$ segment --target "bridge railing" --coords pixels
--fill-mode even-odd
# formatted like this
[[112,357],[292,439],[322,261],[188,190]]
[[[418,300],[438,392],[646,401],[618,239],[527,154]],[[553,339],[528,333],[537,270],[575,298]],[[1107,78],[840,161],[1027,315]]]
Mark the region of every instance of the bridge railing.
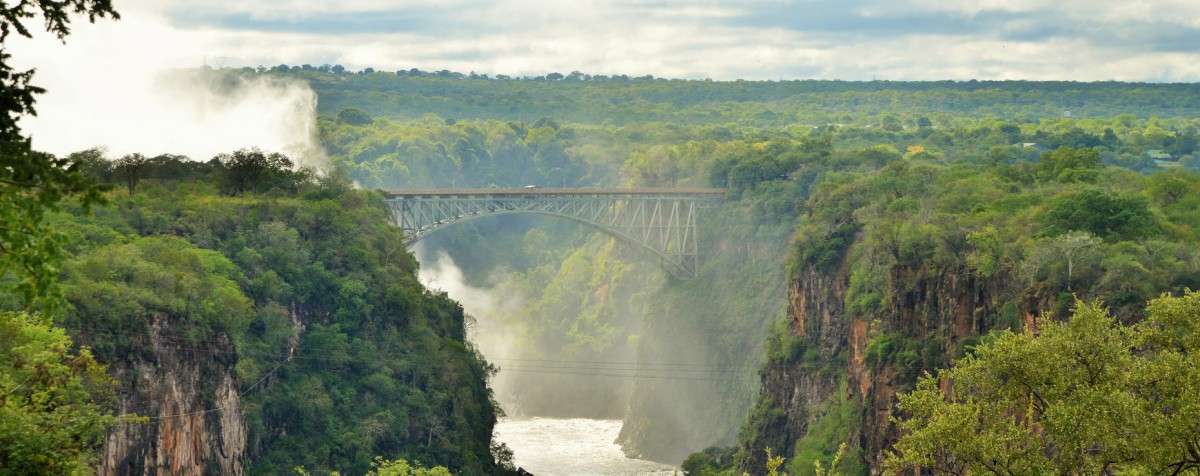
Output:
[[420,197],[461,197],[470,196],[474,197],[487,196],[505,197],[522,196],[602,196],[606,197],[621,196],[701,196],[722,197],[726,194],[726,189],[703,188],[547,188],[536,187],[532,188],[480,189],[419,189],[389,190],[384,192],[391,198]]

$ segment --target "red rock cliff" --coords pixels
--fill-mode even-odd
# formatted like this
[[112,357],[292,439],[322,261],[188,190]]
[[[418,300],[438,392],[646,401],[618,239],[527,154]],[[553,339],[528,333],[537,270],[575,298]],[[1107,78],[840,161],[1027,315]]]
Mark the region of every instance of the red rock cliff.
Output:
[[244,475],[246,431],[239,391],[234,372],[235,356],[233,345],[225,338],[193,345],[182,345],[183,339],[159,318],[150,334],[137,344],[144,351],[112,367],[123,387],[133,389],[120,397],[121,413],[133,412],[150,419],[146,422],[119,425],[109,432],[102,453],[100,475]]
[[[789,278],[789,309],[792,350],[770,359],[763,372],[761,393],[743,438],[741,472],[762,473],[766,447],[774,448],[774,453],[792,457],[797,443],[810,432],[815,424],[835,408],[835,401],[852,403],[857,418],[841,431],[853,454],[860,456],[871,474],[880,474],[884,457],[899,435],[891,420],[897,393],[911,389],[921,374],[949,364],[962,347],[995,327],[998,319],[1038,315],[1047,303],[1037,296],[1009,296],[1013,287],[1004,276],[981,280],[964,267],[935,270],[928,266],[893,268],[888,271],[883,309],[865,315],[847,310],[846,299],[849,286],[849,263],[843,263],[842,269],[826,274],[811,267]],[[998,309],[1001,302],[1022,302],[1021,309]]]

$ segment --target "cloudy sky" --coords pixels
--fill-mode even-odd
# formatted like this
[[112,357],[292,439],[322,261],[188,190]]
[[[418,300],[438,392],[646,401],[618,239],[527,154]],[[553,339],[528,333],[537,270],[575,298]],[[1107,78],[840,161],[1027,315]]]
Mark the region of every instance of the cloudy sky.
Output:
[[719,79],[843,79],[847,80],[1048,79],[1156,81],[1200,81],[1200,1],[1192,0],[666,0],[494,1],[431,0],[115,0],[123,21],[94,28],[70,42],[117,46],[134,61],[175,66],[203,65],[249,66],[342,64],[348,68],[447,70],[493,74],[532,75],[579,70],[588,73]]

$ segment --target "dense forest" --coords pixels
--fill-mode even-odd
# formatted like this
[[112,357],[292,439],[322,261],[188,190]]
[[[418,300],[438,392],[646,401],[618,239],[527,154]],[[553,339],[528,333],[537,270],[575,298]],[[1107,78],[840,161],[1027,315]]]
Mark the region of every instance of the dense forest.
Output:
[[[98,463],[113,472],[169,472],[177,461],[216,471],[273,474],[292,471],[367,473],[392,457],[444,467],[461,475],[510,471],[511,453],[491,440],[501,400],[526,415],[623,418],[620,442],[628,453],[683,466],[687,474],[765,474],[768,467],[812,475],[815,461],[848,475],[931,465],[910,449],[951,437],[926,430],[920,419],[940,381],[921,377],[965,359],[955,372],[1021,343],[1017,336],[1101,327],[1154,344],[1125,344],[1127,368],[1195,361],[1194,345],[1133,326],[1186,320],[1169,299],[1146,311],[1149,299],[1200,288],[1200,128],[1194,84],[995,82],[690,81],[572,74],[517,78],[413,70],[348,72],[341,67],[279,66],[274,68],[176,71],[171,75],[227,92],[259,76],[306,83],[318,94],[319,140],[328,155],[324,170],[307,169],[272,151],[245,149],[214,157],[108,157],[98,148],[55,160],[112,190],[64,202],[43,217],[63,246],[60,325],[87,358],[106,365],[118,389],[100,403],[134,419],[112,420]],[[378,189],[525,187],[714,187],[728,189],[724,204],[700,216],[702,266],[696,280],[675,280],[601,233],[566,222],[522,216],[477,219],[432,235],[416,251],[422,259],[451,256],[469,284],[522,299],[479,320],[476,338],[483,348],[502,340],[507,352],[488,363],[468,338],[474,319],[442,292],[421,287],[416,256],[406,248]],[[585,368],[521,372],[529,362],[637,362],[638,374],[599,376]],[[30,302],[16,274],[1,303],[14,316]],[[1154,469],[1176,455],[1166,452],[1129,463],[1128,469]],[[0,390],[17,389],[21,381],[5,377]],[[14,319],[0,333],[26,332]],[[1171,434],[1194,438],[1194,430],[1176,427]]]
[[[117,402],[123,413],[138,413],[150,421],[119,425],[108,439],[126,439],[132,450],[105,455],[129,472],[151,472],[143,447],[181,423],[220,429],[229,438],[228,414],[244,418],[244,442],[247,474],[277,474],[298,467],[366,473],[376,455],[442,465],[467,474],[490,472],[495,465],[489,444],[496,411],[485,381],[492,369],[466,341],[463,309],[443,294],[426,291],[416,280],[416,261],[402,248],[400,231],[390,224],[380,193],[353,189],[337,175],[319,177],[307,169],[294,170],[287,157],[243,149],[202,163],[172,156],[125,158],[112,162],[89,150],[71,157],[87,174],[128,185],[109,195],[109,205],[86,212],[69,204],[49,219],[70,242],[61,281],[69,307],[60,324],[114,372],[120,383]],[[180,396],[167,385],[195,388]],[[189,422],[196,414],[208,421]]]
[[[69,255],[59,280],[67,303],[58,323],[114,375],[118,386],[112,400],[121,415],[139,416],[110,429],[101,462],[103,472],[173,472],[194,463],[205,471],[275,475],[298,468],[321,472],[340,470],[364,475],[383,456],[439,465],[467,475],[506,470],[504,446],[491,446],[492,429],[498,410],[485,383],[494,370],[466,340],[466,321],[461,306],[441,293],[430,293],[416,281],[416,260],[403,249],[401,232],[391,224],[382,194],[353,188],[340,174],[318,175],[313,169],[296,169],[287,157],[248,148],[200,162],[177,156],[128,156],[110,161],[93,149],[66,158],[87,177],[122,186],[102,197],[107,205],[85,208],[69,200],[47,217]],[[16,295],[4,307],[20,308]]]

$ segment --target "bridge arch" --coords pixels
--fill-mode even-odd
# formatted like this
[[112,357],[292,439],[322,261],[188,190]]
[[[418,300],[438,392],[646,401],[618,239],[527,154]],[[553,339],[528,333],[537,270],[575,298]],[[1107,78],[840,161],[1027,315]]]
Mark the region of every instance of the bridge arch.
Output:
[[634,248],[644,250],[663,269],[672,275],[686,279],[695,278],[699,265],[697,247],[697,209],[717,207],[725,192],[720,189],[527,189],[444,190],[423,190],[391,191],[387,200],[394,214],[396,224],[405,231],[405,243],[410,246],[433,233],[452,224],[485,216],[520,213],[553,216],[574,221],[601,231]]

